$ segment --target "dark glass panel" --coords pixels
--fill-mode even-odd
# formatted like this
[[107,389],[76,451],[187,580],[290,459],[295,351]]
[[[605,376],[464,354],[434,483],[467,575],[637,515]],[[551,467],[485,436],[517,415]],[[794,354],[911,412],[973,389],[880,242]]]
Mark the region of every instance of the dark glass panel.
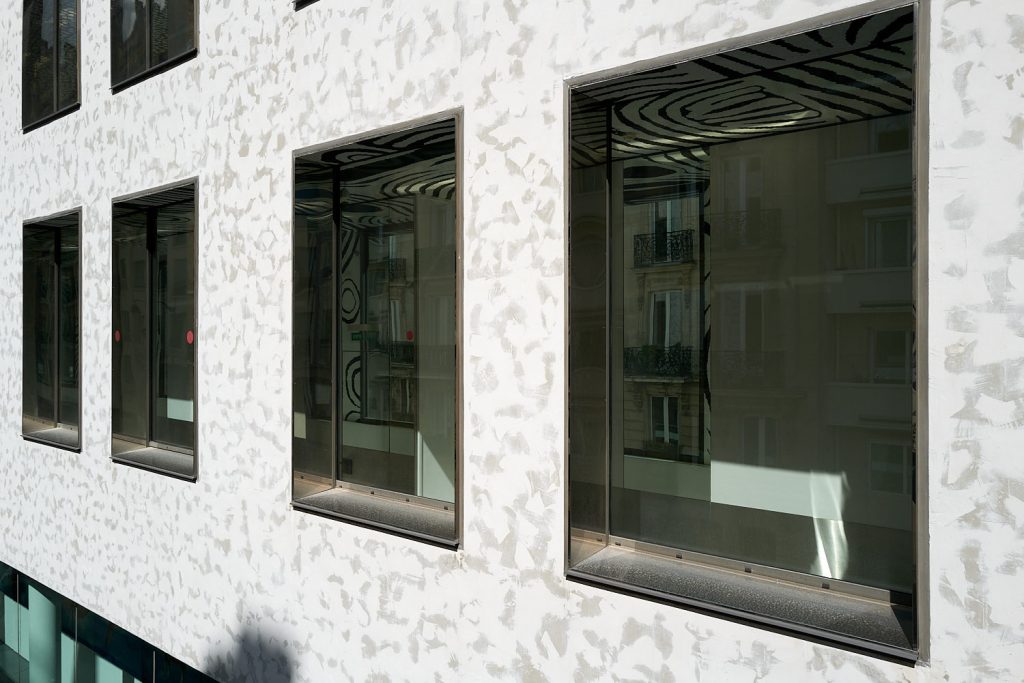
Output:
[[23,121],[26,126],[55,112],[54,78],[55,74],[56,22],[54,0],[25,0],[23,19]]
[[57,0],[58,43],[56,48],[58,65],[57,78],[57,101],[56,108],[61,109],[78,102],[78,84],[79,44],[77,10],[77,0]]
[[396,144],[396,153],[377,162],[341,164],[338,211],[340,230],[338,263],[342,307],[339,322],[340,446],[337,469],[339,480],[453,503],[455,491],[455,216],[452,192],[455,178],[454,123],[437,124],[420,136],[425,139],[418,148],[403,150]]
[[57,418],[55,379],[57,375],[56,360],[56,331],[57,317],[56,302],[55,230],[50,227],[26,227],[24,234],[24,338],[23,351],[24,431],[28,433],[55,426]]
[[196,332],[195,327],[194,202],[189,201],[160,208],[156,211],[155,222],[156,232],[153,277],[153,317],[152,342],[153,418],[152,441],[192,450],[194,441],[194,380]]
[[79,608],[77,615],[76,681],[103,681],[114,680],[129,683],[133,679],[137,681],[153,681],[154,648],[143,640],[93,613]]
[[148,364],[149,344],[149,310],[148,291],[149,263],[147,247],[147,213],[141,210],[123,211],[115,209],[113,228],[113,265],[112,368],[113,382],[112,405],[112,427],[114,435],[125,436],[144,441],[149,440],[149,368]]
[[146,70],[149,65],[147,52],[148,8],[148,0],[111,0],[111,66],[112,82],[116,84],[125,80]]
[[[297,162],[294,215],[295,225],[294,239],[293,328],[293,463],[297,496],[334,484],[332,421],[334,381],[333,377],[334,309],[334,239],[332,169],[328,165]],[[342,296],[340,315],[351,316],[357,303],[351,285]]]
[[[572,103],[571,140],[572,153],[569,244],[570,272],[569,308],[570,312],[568,369],[569,377],[569,422],[570,524],[573,529],[605,533],[609,473],[607,468],[608,408],[608,331],[607,322],[608,252],[607,230],[608,212],[605,130],[609,110],[606,105],[581,95],[574,95]],[[582,559],[574,546],[573,559]]]
[[60,232],[59,291],[57,302],[59,310],[59,333],[58,372],[60,391],[59,422],[63,425],[78,427],[79,421],[79,397],[80,393],[79,378],[79,307],[80,293],[79,236],[77,227],[73,229],[65,229]]
[[[593,431],[605,434],[610,446],[611,534],[674,549],[688,550],[911,594],[914,571],[910,486],[897,490],[895,453],[913,440],[911,369],[914,318],[911,270],[912,163],[906,138],[912,101],[913,50],[912,9],[865,18],[854,32],[842,25],[756,47],[598,84],[572,94],[573,183],[570,212],[570,476],[572,525],[578,528],[577,490],[586,490],[586,457],[603,457],[595,443],[584,456],[577,452]],[[600,369],[606,361],[610,368],[610,421],[595,411],[587,427],[576,426],[589,415],[581,396],[604,397]],[[589,228],[611,251],[610,265],[584,256],[588,214],[596,225]],[[611,187],[588,202],[576,182],[588,166]],[[590,309],[580,306],[595,271],[610,277],[610,299],[596,292]],[[609,345],[589,362],[598,381],[588,382],[577,371],[602,338]],[[875,446],[874,485],[868,456],[872,442],[894,444],[888,453]]]
[[194,16],[195,0],[151,0],[150,28],[151,32],[151,65],[156,65],[184,54],[195,47]]
[[[298,160],[296,167],[294,345],[294,462],[297,499],[340,481],[450,503],[455,501],[456,457],[456,294],[455,123],[450,121],[377,138]],[[451,535],[449,517],[442,535]]]

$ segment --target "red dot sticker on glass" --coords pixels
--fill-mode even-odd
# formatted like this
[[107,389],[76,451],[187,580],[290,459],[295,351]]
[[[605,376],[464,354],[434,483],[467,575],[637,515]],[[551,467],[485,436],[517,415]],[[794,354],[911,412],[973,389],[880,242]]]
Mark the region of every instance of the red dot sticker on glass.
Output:
[[407,330],[406,335],[407,342],[408,341],[412,341],[414,338],[414,334],[412,330]]
[[191,329],[186,332],[185,338],[187,345],[193,345],[195,338],[194,333]]
[[116,329],[114,333],[114,340],[119,343],[121,340],[121,333],[119,329]]

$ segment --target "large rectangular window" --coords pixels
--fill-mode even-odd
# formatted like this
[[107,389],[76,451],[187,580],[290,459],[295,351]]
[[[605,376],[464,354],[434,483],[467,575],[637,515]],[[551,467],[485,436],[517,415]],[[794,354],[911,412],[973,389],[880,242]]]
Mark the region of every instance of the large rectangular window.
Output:
[[196,341],[195,310],[195,234],[196,226],[195,183],[115,203],[113,208],[112,413],[113,453],[115,460],[186,478],[195,478],[195,355]]
[[116,89],[130,85],[138,80],[196,55],[196,0],[111,0],[111,71],[112,87]]
[[293,434],[294,506],[374,525],[451,546],[457,544],[457,423],[458,405],[457,348],[457,174],[455,121],[447,120],[298,157],[295,162],[293,374],[294,430]]
[[80,211],[25,224],[23,231],[23,435],[29,439],[74,449],[80,447],[80,332]]
[[77,0],[23,0],[23,59],[22,74],[23,128],[28,129],[45,123],[76,108],[79,103],[79,29]]
[[622,586],[903,657],[913,657],[915,568],[913,523],[914,339],[912,142],[914,9],[904,8],[726,53],[571,89],[569,365],[570,575]]

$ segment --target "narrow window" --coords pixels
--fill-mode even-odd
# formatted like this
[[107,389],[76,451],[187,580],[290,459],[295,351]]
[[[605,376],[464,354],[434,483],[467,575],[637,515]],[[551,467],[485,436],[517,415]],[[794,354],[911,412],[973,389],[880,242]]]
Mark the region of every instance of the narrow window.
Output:
[[23,435],[29,439],[78,450],[80,443],[79,321],[80,317],[80,211],[25,224],[23,234],[23,272],[24,278],[23,323]]
[[[570,576],[715,609],[903,658],[913,658],[915,575],[912,480],[914,413],[913,166],[910,152],[914,51],[914,8],[902,8],[747,48],[571,89],[568,405]],[[678,258],[672,239],[687,234],[688,258]]]
[[198,338],[195,323],[195,184],[190,184],[113,204],[113,237],[112,422],[114,460],[189,479],[195,478],[195,351]]
[[196,52],[196,0],[111,0],[111,71],[112,87],[116,90],[132,84],[141,79],[195,56]]
[[295,164],[293,399],[294,404],[293,477],[294,506],[378,526],[449,546],[457,545],[457,421],[458,408],[457,347],[457,223],[456,122],[449,120],[297,157]]
[[77,108],[79,101],[79,29],[77,0],[23,0],[23,70],[22,74],[23,92],[23,128],[27,130],[43,124]]

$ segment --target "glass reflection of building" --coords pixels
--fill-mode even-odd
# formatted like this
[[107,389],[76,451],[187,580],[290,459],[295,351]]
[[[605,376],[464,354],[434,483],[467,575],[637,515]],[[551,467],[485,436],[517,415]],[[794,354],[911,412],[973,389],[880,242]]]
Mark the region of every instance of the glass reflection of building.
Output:
[[911,10],[876,16],[855,31],[833,26],[818,33],[580,88],[573,94],[573,152],[570,253],[570,461],[573,564],[585,571],[604,557],[588,537],[640,543],[648,550],[678,557],[680,552],[778,570],[869,587],[899,603],[909,602],[914,586],[912,388],[914,342],[911,126],[913,31]]

